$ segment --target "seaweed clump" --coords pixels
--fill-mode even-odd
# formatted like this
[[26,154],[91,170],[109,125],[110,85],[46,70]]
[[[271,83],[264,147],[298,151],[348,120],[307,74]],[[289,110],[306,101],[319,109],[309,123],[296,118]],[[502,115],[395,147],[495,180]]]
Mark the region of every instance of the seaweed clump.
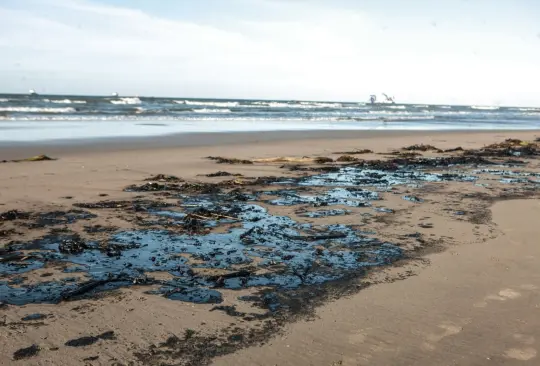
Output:
[[502,157],[511,156],[535,156],[540,155],[540,147],[538,142],[529,142],[516,139],[507,139],[500,143],[491,144],[479,149],[468,150],[464,152],[465,155],[482,156]]
[[253,161],[245,159],[229,158],[222,157],[216,156],[208,156],[207,159],[213,160],[217,162],[215,163],[222,164],[240,164],[249,165],[253,164]]
[[410,151],[420,151],[424,152],[428,151],[443,152],[442,150],[432,145],[426,144],[417,144],[409,146],[403,148],[403,150]]
[[314,159],[314,162],[317,164],[322,164],[334,162],[332,161],[334,160],[328,157],[318,157]]

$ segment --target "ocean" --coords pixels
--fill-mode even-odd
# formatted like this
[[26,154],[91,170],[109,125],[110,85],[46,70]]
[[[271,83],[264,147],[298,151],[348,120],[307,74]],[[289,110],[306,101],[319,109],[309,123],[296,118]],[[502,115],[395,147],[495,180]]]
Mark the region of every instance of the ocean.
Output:
[[419,130],[484,129],[540,129],[540,108],[411,104],[372,104],[360,102],[330,102],[318,101],[211,99],[93,96],[0,94],[0,141],[26,141],[91,138],[166,135],[175,133],[289,130]]

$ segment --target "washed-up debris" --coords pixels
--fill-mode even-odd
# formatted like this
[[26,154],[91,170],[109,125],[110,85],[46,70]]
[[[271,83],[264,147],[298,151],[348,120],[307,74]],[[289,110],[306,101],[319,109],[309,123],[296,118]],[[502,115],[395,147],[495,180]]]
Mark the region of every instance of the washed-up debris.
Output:
[[170,183],[172,184],[153,182],[149,182],[141,185],[131,185],[126,187],[123,191],[130,192],[148,192],[169,191],[177,191],[181,189],[181,185],[174,183]]
[[207,159],[213,160],[217,162],[215,163],[222,164],[241,164],[248,165],[253,164],[253,161],[245,159],[228,158],[215,156],[208,156]]
[[432,145],[426,144],[417,144],[409,146],[403,148],[403,150],[412,151],[420,151],[424,152],[429,151],[442,152],[442,150]]
[[358,158],[356,158],[350,155],[342,155],[335,160],[338,162],[349,162],[358,161]]
[[175,288],[167,292],[165,296],[166,297],[171,300],[176,300],[189,302],[201,304],[214,304],[221,303],[223,300],[221,293],[215,290],[210,289],[196,288],[185,288],[181,289]]
[[339,209],[334,209],[330,210],[321,210],[309,212],[306,212],[298,215],[304,217],[317,218],[333,216],[347,215],[351,212],[349,210]]
[[[353,167],[366,169],[386,171],[397,170],[401,168],[411,171],[426,168],[440,168],[458,165],[493,165],[494,163],[480,156],[451,156],[447,157],[426,158],[420,157],[398,157],[387,160],[362,160],[352,163],[347,167]],[[285,168],[294,171],[300,171],[323,172],[332,173],[342,171],[343,167],[341,166],[311,167],[292,165],[285,165],[280,168]]]
[[89,356],[91,357],[87,357],[82,360],[84,361],[95,361],[99,359],[99,356]]
[[68,341],[64,344],[69,347],[82,347],[91,345],[99,341],[100,340],[112,340],[116,339],[116,337],[114,331],[108,331],[96,336],[86,336],[71,340]]
[[86,249],[88,249],[88,244],[78,235],[76,234],[71,237],[62,240],[60,243],[58,248],[59,252],[69,254],[75,254],[82,253]]
[[35,156],[23,159],[13,160],[11,161],[14,162],[30,162],[47,161],[58,160],[50,157],[46,155],[38,155],[36,156]]
[[148,211],[154,209],[169,207],[172,205],[163,201],[143,200],[138,199],[129,201],[128,200],[116,201],[102,201],[91,203],[75,203],[73,206],[80,208],[91,209],[115,209],[130,210],[138,212],[143,211]]
[[26,316],[21,319],[23,321],[30,321],[41,320],[47,318],[47,315],[42,314],[38,313],[33,313],[35,314],[30,314]]
[[22,348],[14,352],[13,357],[14,360],[20,360],[37,356],[40,351],[40,347],[38,345],[34,344],[26,348]]
[[424,200],[416,196],[406,195],[402,197],[405,200],[416,203],[423,203],[424,201]]
[[218,172],[206,174],[205,176],[210,177],[215,177],[232,176],[240,177],[243,175],[241,174],[235,174],[224,171],[218,171]]
[[30,216],[30,214],[26,212],[22,212],[17,210],[12,210],[1,213],[0,214],[0,221],[24,220],[28,219]]
[[148,178],[147,177],[146,181],[156,182],[160,182],[179,183],[184,181],[184,180],[173,175],[159,174],[156,175]]
[[87,220],[92,219],[98,217],[91,213],[81,210],[71,210],[69,211],[55,211],[35,214],[30,217],[30,222],[24,224],[30,228],[42,228],[48,226],[61,225],[65,225],[72,224],[80,220]]
[[328,157],[316,157],[314,160],[315,163],[318,164],[322,164],[329,163],[333,162],[333,159]]
[[291,171],[299,171],[320,172],[335,172],[340,171],[341,167],[336,165],[332,166],[325,166],[315,167],[299,165],[284,165],[279,168],[283,169],[287,169]]
[[22,252],[11,252],[7,250],[3,249],[0,249],[0,263],[11,262],[22,261],[29,258],[30,257],[26,255]]
[[95,218],[96,216],[88,212],[80,210],[60,211],[56,211],[32,214],[27,212],[23,212],[16,210],[12,210],[0,213],[0,222],[5,221],[12,221],[19,220],[24,221],[20,224],[30,228],[41,228],[47,226],[62,225],[71,224],[77,221]]
[[373,153],[373,151],[368,149],[360,149],[362,150],[357,150],[341,152],[336,152],[333,154],[340,155],[353,155],[364,154],[368,154]]
[[84,226],[84,230],[85,232],[90,234],[103,233],[109,233],[114,232],[118,230],[118,228],[113,226],[104,226],[97,224],[99,225],[88,226]]
[[444,153],[457,152],[465,151],[460,145],[459,147],[447,149],[443,150]]
[[379,207],[374,207],[373,209],[378,212],[385,213],[394,213],[394,210],[390,209],[391,208]]
[[529,142],[516,139],[508,139],[503,142],[492,144],[479,149],[468,150],[464,152],[465,155],[484,156],[498,157],[511,156],[535,156],[540,155],[540,147],[538,142]]
[[5,238],[10,236],[16,233],[15,229],[0,229],[0,238]]
[[410,159],[422,156],[422,154],[417,152],[411,151],[401,151],[397,150],[383,155],[390,155],[397,156],[402,159]]

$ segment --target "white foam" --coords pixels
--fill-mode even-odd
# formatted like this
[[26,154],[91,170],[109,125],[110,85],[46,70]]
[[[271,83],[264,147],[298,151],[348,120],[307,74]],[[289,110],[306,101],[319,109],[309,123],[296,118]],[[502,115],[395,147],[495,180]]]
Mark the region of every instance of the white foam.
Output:
[[540,112],[540,108],[511,108],[510,110],[518,111],[531,112],[531,111],[534,112]]
[[390,105],[392,106],[385,106],[385,108],[394,109],[406,109],[406,106],[394,106]]
[[28,107],[0,107],[0,112],[10,112],[33,113],[73,113],[77,111],[73,108],[69,107],[63,108],[48,108]]
[[86,101],[76,100],[65,99],[61,100],[49,100],[47,99],[43,101],[50,101],[51,103],[60,104],[86,104]]
[[220,102],[200,101],[193,101],[186,100],[182,101],[175,101],[175,103],[180,104],[192,105],[197,106],[204,106],[223,107],[235,107],[239,106],[239,102]]
[[417,108],[429,108],[429,106],[427,105],[415,105],[412,107]]
[[[411,112],[403,111],[377,111],[371,110],[367,113],[372,114],[374,114],[379,115],[377,114],[386,115],[409,115],[413,114]],[[416,113],[418,113],[417,111]]]
[[131,105],[140,104],[142,103],[140,99],[136,97],[131,97],[126,98],[121,98],[117,100],[113,100],[109,101],[113,104],[122,105]]
[[229,109],[216,109],[204,108],[202,109],[197,109],[193,110],[193,112],[198,113],[231,113],[231,110]]
[[432,116],[408,116],[410,117],[404,116],[393,116],[386,118],[382,118],[386,121],[404,121],[411,120],[409,121],[422,120],[432,120],[436,117]]
[[0,98],[0,102],[9,102],[9,99],[5,98]]
[[452,109],[452,106],[448,106],[444,105],[445,106],[439,106],[439,108],[446,109]]
[[497,110],[501,107],[495,106],[472,106],[469,108],[473,109],[480,110]]
[[[343,104],[339,103],[338,103],[318,102],[301,102],[299,107],[316,108],[341,108]],[[294,104],[293,104],[292,106],[298,106]]]

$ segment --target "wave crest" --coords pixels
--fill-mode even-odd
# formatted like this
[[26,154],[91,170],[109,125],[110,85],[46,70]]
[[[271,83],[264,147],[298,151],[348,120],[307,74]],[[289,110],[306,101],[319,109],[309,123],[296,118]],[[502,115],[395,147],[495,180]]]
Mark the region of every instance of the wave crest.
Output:
[[193,112],[198,113],[231,113],[231,110],[229,109],[215,109],[204,108],[200,109],[194,109]]
[[28,107],[0,107],[0,112],[9,112],[32,113],[75,113],[76,111],[75,109],[70,107],[62,108],[48,108]]
[[472,106],[469,108],[479,110],[497,110],[501,108],[497,106]]
[[73,101],[69,99],[57,100],[50,100],[46,99],[43,101],[48,101],[52,103],[59,104],[86,104],[86,101],[78,100],[73,100]]
[[237,107],[239,106],[239,102],[221,102],[201,101],[196,101],[185,100],[181,101],[175,101],[175,103],[180,104],[190,105],[197,106],[203,106],[222,107]]
[[140,104],[142,103],[140,99],[137,97],[128,97],[124,98],[121,98],[117,100],[113,100],[109,101],[113,104],[120,105],[131,105]]

